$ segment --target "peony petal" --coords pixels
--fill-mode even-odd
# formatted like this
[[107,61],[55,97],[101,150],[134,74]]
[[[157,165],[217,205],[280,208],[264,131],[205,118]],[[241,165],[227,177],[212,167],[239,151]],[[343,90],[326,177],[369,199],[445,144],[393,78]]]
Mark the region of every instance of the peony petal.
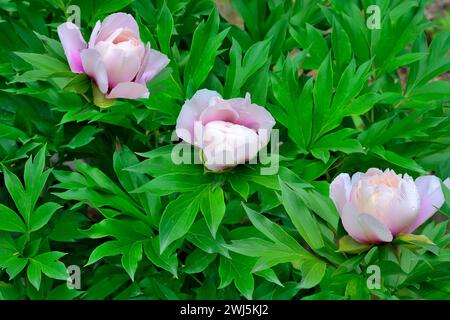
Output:
[[95,46],[99,31],[100,31],[102,25],[100,21],[97,21],[95,26],[91,34],[88,45],[89,48],[94,48],[94,46]]
[[374,176],[383,174],[383,171],[377,168],[370,168],[366,171],[365,176]]
[[84,71],[80,55],[81,51],[87,48],[85,40],[83,38],[79,28],[74,24],[70,22],[67,22],[60,25],[57,29],[58,34],[66,56],[71,70],[75,73],[83,73]]
[[341,173],[331,182],[330,187],[330,196],[334,203],[340,215],[342,213],[345,203],[348,202],[352,186],[352,183],[350,177],[347,173]]
[[250,94],[247,93],[245,98],[238,98],[227,100],[230,104],[239,114],[239,118],[236,123],[255,130],[258,131],[262,129],[269,131],[272,129],[276,122],[270,113],[264,108],[255,104],[251,103],[250,98]]
[[116,98],[124,98],[133,99],[144,98],[148,98],[149,94],[147,87],[139,83],[133,82],[123,82],[114,87],[111,91],[106,97],[111,99]]
[[343,226],[350,236],[359,242],[364,243],[375,243],[390,242],[393,240],[393,236],[387,227],[374,217],[368,214],[358,212],[355,206],[350,203],[346,203],[343,209],[342,215],[341,215]]
[[129,14],[125,13],[114,13],[105,18],[101,24],[101,27],[96,38],[96,42],[104,41],[117,29],[122,28],[130,30],[134,34],[135,38],[140,39],[139,32],[139,28],[133,16]]
[[205,161],[204,165],[207,169],[211,171],[218,172],[234,167],[235,165],[230,166],[228,165],[222,165],[210,163],[207,161]]
[[179,115],[177,119],[176,128],[176,132],[178,137],[191,144],[193,143],[194,137],[194,124],[199,121],[201,113],[207,108],[209,107],[210,103],[217,99],[221,98],[220,94],[214,91],[205,89],[200,89],[202,90],[197,91],[191,99],[186,101],[182,107]]
[[[398,200],[390,201],[389,207],[381,220],[386,225],[387,225],[394,237],[400,233],[405,233],[409,228],[417,219],[419,213],[420,203],[420,196],[413,179],[409,176],[406,173],[403,178],[399,183],[399,192],[400,196]],[[381,198],[379,201],[383,201]]]
[[86,74],[90,76],[96,83],[99,89],[102,93],[106,93],[108,90],[108,78],[106,68],[102,60],[100,54],[96,50],[92,49],[86,49],[81,52],[81,58],[84,69]]
[[128,42],[123,42],[119,44],[115,44],[103,41],[96,44],[95,48],[100,54],[107,70],[108,76],[109,87],[113,88],[118,84],[124,82],[132,82],[139,70],[141,64],[140,51],[142,48],[134,46]]
[[146,50],[145,56],[144,56],[142,64],[138,73],[136,77],[136,81],[145,84],[153,78],[164,68],[168,65],[170,61],[166,55],[156,50],[150,49],[150,45],[147,45]]
[[239,114],[230,106],[224,101],[218,98],[218,103],[211,105],[203,111],[200,115],[200,120],[204,126],[205,125],[213,121],[224,121],[228,122],[235,123],[239,117]]
[[205,125],[202,129],[201,135],[198,135],[199,130],[196,130],[196,141],[200,141],[199,147],[204,151],[204,163],[207,168],[215,171],[219,168],[222,169],[226,167],[233,167],[239,164],[243,164],[252,159],[256,156],[259,150],[259,146],[258,142],[259,138],[255,131],[246,127],[228,122],[222,121],[212,121]]
[[415,181],[416,186],[420,197],[420,205],[419,214],[416,220],[412,226],[407,230],[408,234],[412,232],[421,225],[435,213],[443,205],[444,201],[444,196],[441,188],[440,179],[433,175],[424,176],[418,177]]

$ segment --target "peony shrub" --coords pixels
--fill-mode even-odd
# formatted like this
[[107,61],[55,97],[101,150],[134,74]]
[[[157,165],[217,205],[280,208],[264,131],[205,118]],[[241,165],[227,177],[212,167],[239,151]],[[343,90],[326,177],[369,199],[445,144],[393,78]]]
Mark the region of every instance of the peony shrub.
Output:
[[45,1],[1,1],[0,124],[0,299],[84,299],[290,300],[449,299],[450,136],[449,103],[450,33],[440,12],[430,15],[431,1],[327,1],[222,1],[218,0],[164,1],[149,0]]

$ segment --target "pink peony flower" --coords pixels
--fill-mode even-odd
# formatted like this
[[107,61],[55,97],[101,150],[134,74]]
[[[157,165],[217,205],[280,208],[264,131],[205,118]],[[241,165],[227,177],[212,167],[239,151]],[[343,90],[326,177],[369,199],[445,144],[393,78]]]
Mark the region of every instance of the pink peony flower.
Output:
[[161,71],[169,62],[167,56],[155,50],[151,49],[149,43],[145,46],[140,39],[138,25],[131,15],[124,13],[116,13],[105,18],[103,22],[98,21],[93,30],[88,43],[84,40],[78,27],[70,22],[64,23],[58,27],[58,33],[71,70],[76,73],[85,73],[94,80],[98,88],[108,99],[121,98],[135,99],[140,98],[147,98],[149,94],[146,83]]
[[[362,243],[373,243],[390,242],[400,233],[411,233],[433,215],[444,204],[444,198],[439,179],[431,175],[418,177],[415,181],[406,174],[402,176],[389,169],[382,171],[372,167],[365,173],[358,172],[351,177],[346,173],[338,175],[330,185],[330,195],[341,217],[345,229],[351,237]],[[446,179],[445,184],[450,188],[450,179]]]
[[269,112],[263,107],[251,103],[249,94],[244,98],[224,99],[215,91],[203,89],[195,93],[192,99],[186,101],[182,108],[177,120],[176,129],[177,136],[186,142],[200,148],[203,153],[204,164],[209,170],[220,171],[246,162],[256,157],[259,151],[269,143],[271,129],[275,125],[275,121]]

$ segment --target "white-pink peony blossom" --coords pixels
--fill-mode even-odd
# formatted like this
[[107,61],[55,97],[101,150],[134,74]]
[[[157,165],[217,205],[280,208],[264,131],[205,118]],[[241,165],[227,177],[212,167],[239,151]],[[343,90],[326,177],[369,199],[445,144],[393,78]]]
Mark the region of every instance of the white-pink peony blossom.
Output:
[[76,73],[84,73],[94,80],[99,90],[104,94],[106,99],[123,98],[135,99],[148,97],[149,93],[146,84],[150,80],[162,70],[169,62],[167,56],[156,50],[150,48],[149,44],[145,45],[141,42],[138,25],[135,20],[130,14],[122,13],[115,13],[105,18],[103,22],[98,21],[93,29],[88,44],[84,40],[79,28],[71,22],[64,23],[58,27],[58,34],[60,39],[71,70]]
[[[391,242],[399,233],[411,233],[434,214],[444,204],[444,197],[439,179],[431,175],[418,177],[415,181],[406,174],[402,176],[389,169],[382,171],[372,167],[365,173],[358,172],[351,177],[346,173],[339,174],[332,182],[330,186],[330,195],[341,217],[343,225],[351,237],[362,243],[374,243]],[[446,179],[445,184],[450,188],[450,179]]]
[[176,130],[177,136],[187,142],[200,148],[203,154],[204,164],[209,170],[220,171],[244,163],[256,157],[259,151],[268,144],[270,137],[270,132],[275,124],[275,121],[269,112],[264,108],[255,104],[251,103],[249,93],[245,98],[223,99],[217,92],[205,89],[197,91],[191,99],[186,101],[182,108],[177,120]]

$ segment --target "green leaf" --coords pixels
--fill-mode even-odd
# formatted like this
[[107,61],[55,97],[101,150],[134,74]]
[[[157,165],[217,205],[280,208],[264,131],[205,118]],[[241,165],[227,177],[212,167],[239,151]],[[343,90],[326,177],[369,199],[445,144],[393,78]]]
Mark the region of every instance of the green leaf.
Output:
[[302,199],[307,207],[314,212],[328,223],[336,230],[340,219],[335,207],[332,201],[329,197],[324,195],[313,189],[307,189],[296,185],[292,183],[288,185],[302,198]]
[[78,239],[84,238],[84,236],[80,230],[83,226],[88,220],[87,217],[77,212],[65,211],[64,213],[56,218],[51,233],[49,234],[49,238],[54,241],[67,242],[74,242]]
[[214,189],[209,187],[208,192],[205,192],[203,197],[201,201],[201,211],[214,238],[225,214],[225,208],[224,196],[222,188],[219,187]]
[[247,50],[241,65],[242,55],[241,47],[238,42],[233,38],[232,45],[230,52],[230,64],[227,69],[226,79],[224,91],[226,97],[234,97],[239,94],[240,90],[247,81],[253,75],[266,64],[268,58],[270,46],[270,41],[268,40],[261,41],[254,44]]
[[26,228],[24,223],[17,214],[17,213],[2,204],[0,204],[0,230],[8,231],[13,232],[19,232],[24,233],[26,232]]
[[300,283],[300,288],[307,289],[313,288],[321,282],[325,274],[327,265],[321,261],[318,260],[314,261],[308,261],[302,264],[301,267],[302,275],[302,279]]
[[26,133],[17,128],[1,123],[0,124],[0,139],[20,140],[24,140],[28,139],[28,137]]
[[260,41],[253,44],[246,52],[242,62],[242,67],[243,71],[242,78],[242,82],[245,83],[248,79],[250,77],[258,70],[265,65],[269,56],[270,42],[267,38],[267,40]]
[[77,74],[64,86],[63,91],[72,92],[80,94],[86,93],[90,87],[91,83],[90,79],[87,75],[83,74]]
[[36,289],[37,290],[39,290],[41,281],[41,267],[39,263],[32,260],[31,260],[28,266],[27,271],[27,277],[30,282]]
[[225,246],[225,241],[222,235],[218,232],[214,240],[211,233],[208,228],[204,219],[202,219],[195,223],[190,229],[188,234],[186,235],[186,239],[197,247],[204,251],[208,253],[218,253],[226,257],[229,257],[229,253]]
[[95,12],[94,17],[97,17],[111,13],[113,13],[119,11],[127,6],[133,2],[133,0],[116,0],[112,1],[108,0],[103,0],[99,1],[97,0],[95,4],[96,11]]
[[359,141],[348,137],[355,133],[355,129],[346,128],[328,134],[320,139],[312,145],[311,150],[313,156],[321,160],[325,163],[327,163],[330,156],[329,151],[340,151],[348,154],[353,153],[362,153],[363,149]]
[[230,62],[227,68],[226,73],[226,77],[224,89],[224,93],[225,97],[231,97],[235,96],[242,85],[243,72],[241,63],[242,57],[242,51],[241,47],[236,39],[232,37],[232,44],[229,52],[229,56]]
[[312,215],[301,198],[284,182],[280,179],[282,203],[292,222],[304,240],[314,249],[321,249],[324,245],[323,240],[318,223]]
[[[339,265],[333,273],[332,275],[335,276],[342,274],[348,273],[357,270],[361,262],[365,257],[364,255],[355,255],[357,256],[348,257],[344,262]],[[366,256],[373,250],[371,249]],[[377,246],[373,248],[377,249]]]
[[90,286],[86,293],[86,300],[100,300],[104,299],[118,290],[128,282],[129,282],[129,276],[122,274],[107,274],[103,277],[107,278],[103,281],[98,282]]
[[[269,39],[271,43],[270,49],[271,53],[272,61],[276,61],[277,61],[284,50],[284,46],[280,46],[280,43],[284,43],[287,39],[287,34],[289,23],[289,18],[286,16],[280,16],[279,20],[275,22],[267,32],[264,39]],[[270,65],[271,61],[268,61]]]
[[348,66],[344,71],[339,81],[338,85],[336,89],[336,93],[333,99],[332,105],[332,109],[339,109],[345,107],[351,100],[354,97],[361,91],[366,84],[366,82],[370,75],[372,63],[371,59],[362,64],[356,70],[356,64],[354,59]]
[[[281,72],[276,73],[272,73],[271,82],[272,92],[276,100],[283,109],[277,108],[272,113],[276,120],[288,128],[289,132],[289,137],[305,152],[309,142],[309,137],[311,133],[313,106],[312,92],[313,78],[309,79],[304,86],[299,84],[298,77],[298,72],[299,64],[306,55],[305,51],[293,57],[288,55],[285,60]],[[298,93],[302,87],[301,102]],[[308,134],[308,139],[302,137],[304,133],[305,136]]]
[[339,23],[337,19],[333,19],[333,23],[332,25],[333,31],[331,35],[332,50],[335,57],[336,61],[339,66],[342,66],[346,64],[350,61],[352,53],[352,48],[350,40],[346,32]]
[[84,291],[76,291],[78,290],[68,288],[67,284],[62,284],[52,289],[49,293],[46,298],[46,300],[72,300],[77,297],[81,295]]
[[171,173],[169,174],[161,175],[148,182],[135,190],[131,193],[141,193],[148,192],[162,196],[170,194],[176,192],[187,192],[196,190],[199,186],[204,185],[210,183],[209,177],[205,175],[181,175],[177,173]]
[[424,235],[404,234],[400,234],[394,239],[393,244],[398,244],[406,247],[407,248],[415,250],[424,249],[438,255],[439,251],[439,247],[436,246],[428,237]]
[[58,203],[48,202],[38,207],[31,216],[30,223],[30,231],[34,231],[38,230],[44,226],[51,218],[56,211],[62,207]]
[[93,140],[94,140],[94,136],[98,133],[102,131],[102,129],[99,129],[93,126],[84,126],[81,131],[76,134],[67,145],[61,146],[71,149],[76,149],[84,146],[88,144]]
[[35,256],[29,260],[39,264],[42,272],[50,278],[55,279],[63,280],[67,280],[69,276],[68,275],[67,270],[65,266],[62,262],[56,260],[65,255],[65,253],[54,251],[48,252]]
[[178,198],[169,203],[165,209],[161,218],[159,229],[160,231],[160,253],[163,253],[166,248],[173,242],[181,238],[187,233],[194,222],[200,207],[199,195],[203,192],[199,192],[197,193],[189,193],[180,195]]
[[428,173],[415,161],[409,158],[400,155],[394,152],[387,150],[385,150],[383,146],[377,146],[370,148],[370,151],[382,159],[399,166],[422,174]]
[[266,105],[267,101],[267,97],[269,90],[269,70],[271,65],[270,63],[270,59],[266,61],[266,62],[262,68],[258,69],[258,71],[249,78],[244,87],[244,89],[247,93],[251,93],[251,101],[259,105]]
[[107,108],[111,107],[115,104],[116,100],[114,99],[107,99],[104,94],[100,90],[95,83],[92,82],[92,91],[93,101],[94,105],[100,108]]
[[219,52],[218,51],[219,48],[228,31],[228,28],[219,33],[219,15],[216,9],[210,15],[206,23],[202,22],[200,23],[194,32],[188,61],[185,68],[184,75],[184,81],[186,86],[190,86],[192,94],[200,87],[207,77],[213,67],[215,58]]
[[162,7],[160,13],[157,26],[157,35],[159,42],[160,47],[162,52],[166,54],[170,54],[170,40],[174,30],[174,23],[172,15],[165,1]]
[[250,187],[247,181],[233,175],[229,175],[228,179],[232,188],[246,201],[248,197],[250,192]]
[[251,238],[232,240],[230,244],[225,245],[226,248],[232,251],[246,256],[255,257],[267,257],[271,256],[278,259],[281,255],[285,257],[291,257],[294,261],[294,259],[298,259],[298,255],[287,247],[282,244],[278,243],[274,243],[270,241],[255,237],[251,237]]
[[369,244],[365,244],[358,242],[349,236],[347,235],[339,239],[339,247],[338,251],[341,252],[353,254],[357,254],[368,251],[368,250],[373,246]]
[[27,161],[25,165],[24,176],[25,187],[26,191],[30,204],[29,208],[30,212],[27,212],[28,216],[25,222],[29,221],[29,216],[34,209],[36,203],[44,187],[50,173],[50,169],[44,172],[46,151],[46,146],[44,145],[39,151],[34,158],[34,159],[30,157]]
[[245,26],[252,38],[256,39],[261,38],[261,24],[262,18],[265,14],[265,4],[257,1],[252,1],[234,0],[232,3],[232,8],[235,8],[238,12],[234,13],[242,17],[243,23],[245,23]]
[[24,258],[18,257],[16,255],[12,255],[7,261],[2,261],[1,266],[6,269],[6,271],[11,279],[15,278],[26,266],[28,262],[28,260]]
[[125,243],[121,241],[116,240],[112,240],[101,244],[94,249],[89,257],[88,261],[86,264],[86,266],[90,265],[96,262],[105,257],[118,255],[123,253],[124,250],[128,248],[130,244],[129,243]]
[[[288,123],[289,136],[297,145],[297,146],[303,150],[307,149],[310,143],[312,132],[313,106],[313,78],[311,78],[306,83],[304,87],[299,100],[298,105],[294,106],[296,110],[292,110],[288,115],[290,118],[292,115],[292,122]],[[300,109],[302,116],[298,116]]]
[[282,283],[280,281],[276,273],[271,269],[267,269],[263,270],[255,272],[255,275],[261,276],[262,277],[268,281],[276,284],[282,287],[284,287]]
[[145,239],[152,235],[152,231],[148,225],[141,221],[135,219],[127,218],[116,219],[114,218],[105,219],[98,223],[93,225],[90,229],[85,231],[92,238],[100,238],[109,236],[113,236],[124,243],[134,243],[141,240]]
[[351,279],[348,281],[345,290],[345,296],[349,299],[360,300],[367,299],[371,298],[369,293],[366,279],[359,275],[352,275]]
[[144,241],[143,246],[144,252],[147,257],[151,262],[157,266],[166,270],[172,274],[177,277],[178,260],[176,253],[170,252],[170,250],[167,250],[161,254],[160,251],[159,236],[152,239]]
[[291,26],[289,30],[293,38],[300,46],[302,48],[308,51],[308,55],[303,64],[303,68],[310,70],[318,69],[323,60],[325,59],[327,54],[329,51],[327,44],[324,38],[318,29],[307,23],[305,29],[296,30]]
[[17,176],[12,173],[5,167],[3,167],[5,185],[17,208],[26,221],[29,216],[30,211],[31,211],[29,202],[26,194],[21,182]]
[[[173,173],[193,175],[202,175],[204,171],[200,166],[193,166],[190,164],[177,164],[173,163],[172,158],[170,153],[173,148],[170,144],[169,149],[165,148],[159,148],[166,150],[159,151],[155,155],[151,155],[148,159],[130,166],[125,169],[127,171],[139,173],[145,173],[149,175],[154,177],[161,176],[167,174]],[[138,154],[145,157],[146,157],[148,153]],[[155,151],[160,149],[156,149]]]
[[141,242],[137,242],[132,244],[131,245],[128,249],[123,251],[122,260],[121,258],[122,265],[130,277],[133,282],[136,270],[138,266],[138,262],[143,259],[142,258],[142,244]]
[[[113,157],[113,164],[114,170],[121,184],[128,193],[140,186],[148,182],[149,178],[145,175],[135,171],[127,170],[128,167],[138,165],[139,161],[135,154],[127,147],[122,145],[123,146],[118,147]],[[161,202],[159,196],[149,193],[140,193],[138,194],[131,194],[142,206],[147,215],[151,217],[152,225],[156,226],[159,222]]]
[[372,92],[370,92],[360,96],[355,99],[342,110],[341,113],[342,117],[347,116],[359,115],[367,113],[375,104],[383,98],[383,96]]
[[326,113],[331,103],[332,96],[333,92],[333,76],[331,60],[331,54],[328,54],[327,58],[323,61],[319,69],[313,91],[314,101],[314,116],[315,120],[319,118],[322,113]]
[[217,256],[217,254],[211,254],[207,253],[202,250],[197,248],[191,254],[190,253],[186,259],[185,266],[183,269],[184,272],[189,274],[193,274],[198,273],[203,271],[214,261]]
[[417,87],[411,92],[410,97],[417,100],[429,101],[432,100],[440,100],[445,101],[450,99],[450,82],[446,81],[434,81],[429,83],[422,85],[424,86]]
[[220,284],[219,289],[228,286],[233,280],[236,287],[244,296],[248,300],[252,299],[253,292],[254,288],[254,279],[251,271],[253,267],[254,263],[254,259],[239,255],[235,254],[231,254],[231,259],[226,258],[222,256],[220,257],[219,273],[221,281]]
[[446,30],[436,34],[433,39],[429,48],[427,48],[427,38],[424,33],[413,45],[413,52],[428,52],[427,58],[418,61],[411,65],[411,69],[408,78],[407,88],[406,92],[408,93],[417,86],[421,86],[437,76],[447,71],[450,67],[450,56],[447,55],[450,48],[450,30]]
[[386,66],[385,69],[386,72],[390,72],[402,66],[405,66],[415,62],[422,59],[427,56],[427,53],[417,52],[418,53],[412,52],[414,53],[407,53],[400,56],[398,56],[391,60],[389,62]]
[[298,242],[293,238],[277,224],[266,218],[264,216],[249,208],[243,204],[243,206],[247,214],[253,225],[269,239],[276,243],[282,244],[291,250],[295,253],[302,255],[308,256],[309,254],[304,248],[300,246]]
[[441,182],[441,189],[442,189],[445,201],[443,207],[441,207],[440,211],[448,217],[450,217],[450,178],[447,179],[443,181],[445,182]]
[[48,79],[53,73],[54,72],[43,70],[30,70],[28,71],[21,73],[23,74],[18,74],[14,76],[10,83],[15,83],[20,82],[24,83],[31,82],[48,80]]
[[34,67],[36,69],[53,72],[60,72],[69,71],[67,64],[59,60],[48,55],[34,53],[16,52],[15,54],[17,55]]

